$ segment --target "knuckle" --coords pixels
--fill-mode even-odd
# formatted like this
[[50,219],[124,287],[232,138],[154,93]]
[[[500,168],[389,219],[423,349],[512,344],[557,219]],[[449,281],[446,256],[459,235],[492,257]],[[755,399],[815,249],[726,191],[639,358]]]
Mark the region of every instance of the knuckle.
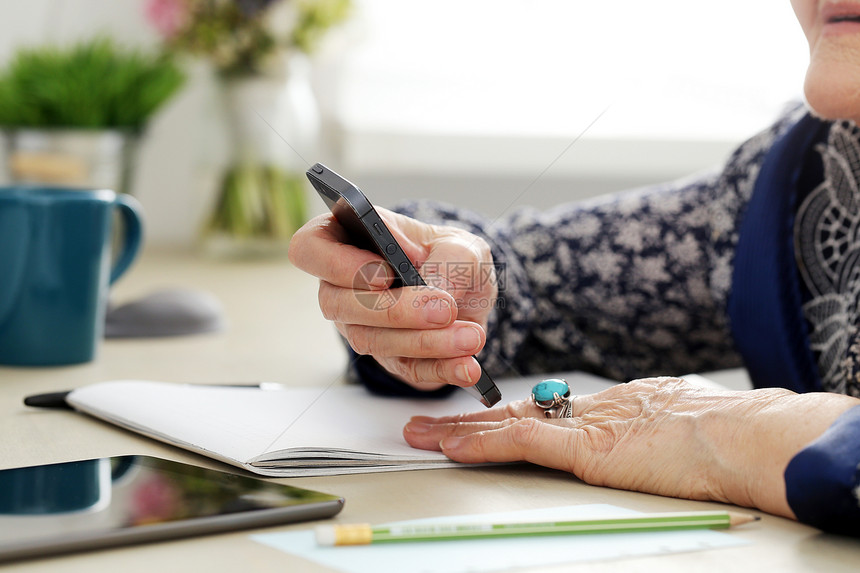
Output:
[[330,321],[336,321],[339,315],[338,308],[334,295],[334,290],[332,286],[324,281],[320,281],[320,284],[318,292],[318,303],[324,318]]
[[424,330],[417,332],[417,341],[416,348],[421,356],[433,356],[435,345],[435,337],[432,332]]
[[423,360],[418,359],[410,361],[415,365],[412,374],[416,382],[429,383],[447,383],[445,367],[443,362],[439,360]]
[[474,241],[474,248],[478,255],[478,260],[482,262],[492,261],[492,251],[490,246],[488,242],[482,237],[476,235]]
[[414,382],[420,382],[422,380],[419,374],[419,370],[417,361],[412,359],[401,359],[397,361],[398,363],[398,374],[405,379]]
[[511,441],[519,450],[527,450],[535,441],[537,432],[540,428],[539,426],[542,422],[534,418],[523,418],[512,423],[508,429]]
[[405,297],[401,296],[397,301],[397,302],[385,308],[384,311],[386,316],[386,320],[389,324],[396,325],[404,324],[409,317],[409,306],[405,301]]
[[472,434],[468,439],[468,444],[476,459],[481,460],[491,461],[490,450],[492,449],[488,443],[487,432],[483,431]]
[[401,364],[401,360],[397,358],[391,358],[379,357],[375,359],[379,365],[383,368],[390,374],[396,377],[403,378]]
[[569,473],[576,475],[586,481],[581,475],[584,471],[588,471],[589,466],[593,464],[594,458],[585,449],[580,447],[578,432],[574,431],[567,432],[561,446],[561,451],[567,453],[564,457],[564,463],[561,468]]
[[369,333],[369,329],[350,325],[347,325],[345,329],[347,334],[347,340],[355,352],[361,355],[368,355],[373,354],[373,344]]
[[625,385],[628,390],[636,393],[641,392],[649,392],[654,390],[667,379],[663,378],[651,377],[653,378],[644,378],[632,380]]
[[517,401],[506,404],[503,408],[508,417],[507,420],[515,421],[520,418],[523,414],[523,407],[531,405],[529,401]]
[[431,360],[432,368],[432,374],[435,382],[442,382],[446,383],[453,378],[449,373],[444,362],[440,360]]
[[458,253],[458,258],[462,260],[462,262],[468,264],[468,265],[472,271],[480,260],[480,252],[472,237],[469,238],[469,243],[462,245]]

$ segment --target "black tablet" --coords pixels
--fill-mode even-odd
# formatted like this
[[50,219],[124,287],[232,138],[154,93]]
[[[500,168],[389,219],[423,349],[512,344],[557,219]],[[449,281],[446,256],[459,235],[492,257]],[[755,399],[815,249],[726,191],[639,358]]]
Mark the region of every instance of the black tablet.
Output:
[[0,470],[0,562],[114,546],[207,534],[244,528],[261,527],[333,516],[343,508],[344,498],[263,480],[145,456],[123,456],[21,468]]

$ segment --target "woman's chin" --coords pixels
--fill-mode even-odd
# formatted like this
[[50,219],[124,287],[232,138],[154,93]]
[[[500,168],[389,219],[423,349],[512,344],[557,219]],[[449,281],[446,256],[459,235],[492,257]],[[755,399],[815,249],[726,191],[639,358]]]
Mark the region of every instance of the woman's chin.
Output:
[[860,124],[860,65],[849,66],[833,65],[816,65],[814,61],[810,66],[807,74],[804,88],[806,100],[815,115],[823,119],[832,120],[838,120],[843,119],[852,120]]

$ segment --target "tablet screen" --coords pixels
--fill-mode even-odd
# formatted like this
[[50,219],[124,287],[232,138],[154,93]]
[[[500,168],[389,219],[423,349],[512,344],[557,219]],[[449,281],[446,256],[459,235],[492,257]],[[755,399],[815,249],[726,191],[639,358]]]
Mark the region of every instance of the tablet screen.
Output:
[[0,470],[0,561],[195,535],[329,517],[341,510],[344,500],[336,496],[279,484],[273,482],[145,456],[123,456],[13,469]]

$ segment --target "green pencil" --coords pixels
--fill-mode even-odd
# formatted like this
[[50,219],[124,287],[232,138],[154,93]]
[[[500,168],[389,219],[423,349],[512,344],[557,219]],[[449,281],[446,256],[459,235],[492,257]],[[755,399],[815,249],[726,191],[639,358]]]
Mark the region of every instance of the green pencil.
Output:
[[373,543],[463,540],[503,537],[612,533],[649,532],[701,529],[723,529],[759,520],[760,517],[723,511],[707,511],[652,514],[643,514],[632,516],[548,522],[428,524],[373,527],[368,524],[322,526],[316,529],[317,544],[323,546],[362,545]]

